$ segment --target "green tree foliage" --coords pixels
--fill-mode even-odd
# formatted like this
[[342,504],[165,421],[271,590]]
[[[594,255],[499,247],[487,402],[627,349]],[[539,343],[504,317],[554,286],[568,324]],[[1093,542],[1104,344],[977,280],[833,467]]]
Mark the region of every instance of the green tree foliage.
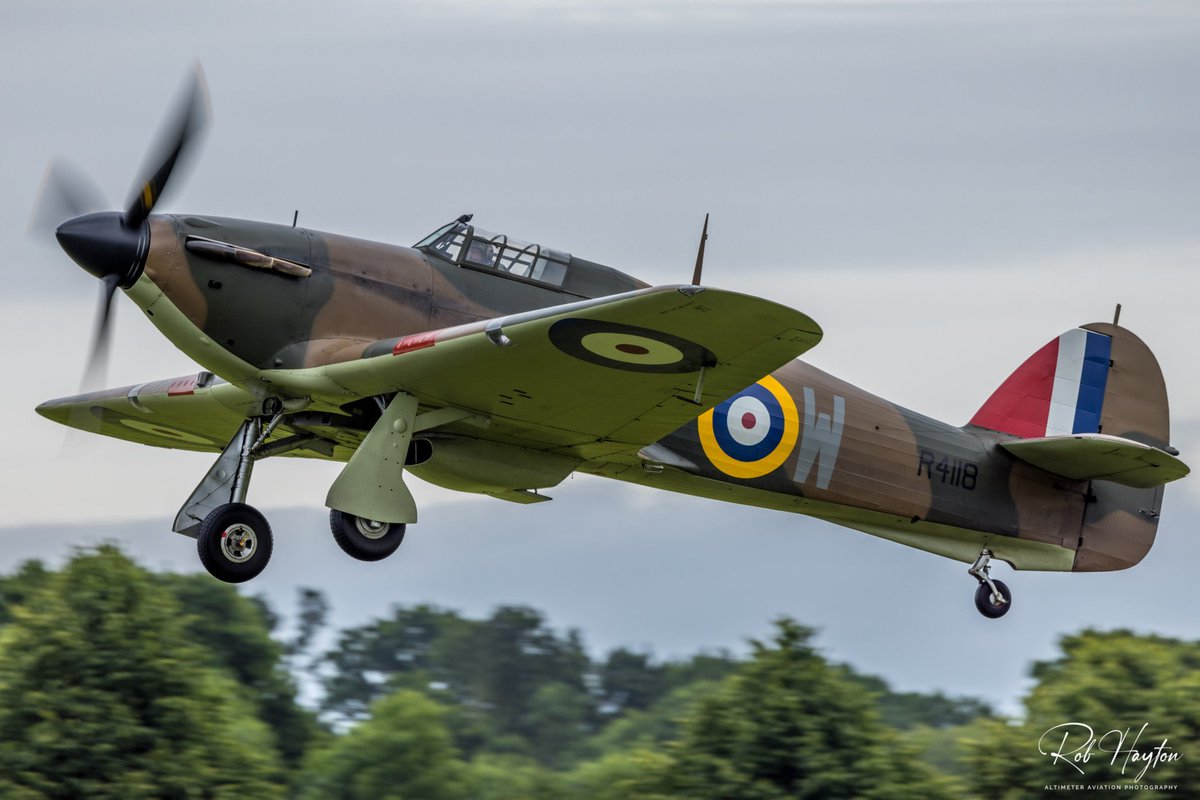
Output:
[[[337,647],[325,657],[325,712],[339,724],[366,718],[370,703],[401,687],[429,694],[447,708],[445,720],[460,751],[469,759],[485,754],[533,758],[541,765],[562,771],[584,759],[597,759],[617,751],[661,748],[681,735],[680,722],[697,702],[744,665],[727,653],[703,653],[686,660],[658,662],[648,653],[619,648],[592,664],[577,633],[555,634],[538,611],[520,607],[499,607],[487,620],[467,620],[454,611],[423,605],[394,608],[391,617],[342,633]],[[945,726],[991,712],[980,702],[889,691],[885,683],[821,661],[866,707],[878,702],[907,728],[918,724]]]
[[[499,732],[518,735],[532,741],[538,734],[537,726],[548,714],[559,722],[561,731],[566,734],[569,727],[561,724],[563,718],[576,717],[580,701],[586,703],[584,677],[590,664],[578,634],[573,631],[561,638],[548,628],[540,611],[521,607],[499,607],[483,625],[457,626],[440,645],[438,654],[448,674],[450,691],[460,699],[487,709]],[[548,711],[534,703],[540,694],[542,701],[551,701],[565,706]],[[549,695],[541,691],[552,683],[558,687]],[[587,731],[582,728],[571,737],[578,740]],[[580,724],[589,725],[585,714]]]
[[701,679],[680,686],[658,700],[646,710],[628,710],[611,721],[586,743],[585,754],[590,758],[599,758],[605,754],[628,749],[658,749],[679,738],[681,734],[683,721],[700,701],[718,690],[721,682]]
[[970,762],[971,752],[967,744],[979,738],[982,726],[994,720],[994,716],[984,716],[963,725],[936,727],[921,725],[903,731],[904,741],[919,753],[924,762],[940,773],[956,779],[962,790],[960,796],[969,796],[966,787],[970,785]]
[[559,797],[574,800],[670,800],[691,796],[672,793],[670,775],[677,765],[673,758],[663,751],[644,748],[635,748],[607,753],[596,759],[581,764],[564,777]]
[[40,581],[42,585],[9,609],[10,621],[0,632],[0,796],[23,798],[269,798],[282,796],[282,775],[271,736],[233,680],[211,664],[210,654],[193,642],[179,601],[157,581],[112,547],[78,553],[62,571]]
[[468,774],[472,800],[562,800],[564,796],[564,782],[560,773],[550,771],[530,758],[508,755],[482,754],[469,761]]
[[329,609],[328,599],[320,591],[305,587],[299,590],[299,604],[297,634],[293,641],[289,642],[286,648],[289,656],[296,657],[306,654],[312,645],[315,635],[326,625]]
[[0,577],[0,625],[6,624],[12,620],[14,609],[26,603],[30,597],[45,587],[52,575],[41,562],[34,560],[23,563],[15,575]]
[[500,607],[486,620],[477,622],[462,618],[455,612],[424,605],[395,609],[392,617],[342,634],[336,649],[325,658],[330,671],[325,681],[326,697],[322,707],[335,719],[360,720],[371,702],[397,688],[410,688],[432,693],[440,700],[457,708],[448,718],[459,746],[470,755],[482,750],[534,756],[545,763],[554,763],[589,734],[594,725],[594,704],[585,682],[591,663],[576,632],[561,636],[549,629],[541,613],[524,607]]
[[[283,662],[285,647],[269,636],[275,619],[263,601],[242,596],[233,586],[216,581],[206,575],[188,575],[166,574],[157,578],[180,602],[187,613],[183,620],[188,638],[203,648],[208,663],[226,670],[235,680],[245,699],[256,706],[255,712],[274,732],[280,754],[289,768],[298,767],[309,744],[318,731],[315,715],[299,706],[295,681]],[[308,600],[309,604],[324,605],[323,596],[318,601]],[[302,590],[302,612],[307,590]],[[301,630],[301,636],[313,636]]]
[[965,725],[978,718],[994,717],[995,712],[988,704],[976,698],[964,697],[949,697],[942,693],[894,692],[884,680],[878,677],[859,674],[847,668],[847,675],[866,689],[877,695],[877,705],[886,724],[901,730],[906,730],[922,726],[933,728],[942,728]]
[[397,682],[417,687],[438,683],[449,686],[454,677],[452,667],[441,663],[440,653],[436,649],[442,640],[452,637],[458,629],[470,624],[455,612],[428,605],[420,605],[410,608],[396,607],[391,617],[342,632],[335,649],[324,657],[328,672],[323,681],[325,693],[321,708],[333,718],[343,722],[366,718],[371,703],[387,694]]
[[719,681],[731,675],[740,668],[742,662],[726,650],[715,652],[701,652],[688,659],[671,661],[665,664],[666,682],[669,691],[700,681]]
[[579,688],[561,683],[542,683],[529,700],[528,709],[521,719],[519,728],[522,736],[529,743],[531,751],[538,760],[550,766],[561,767],[573,760],[574,750],[593,728],[593,705],[588,695]]
[[755,642],[752,659],[717,692],[699,702],[674,753],[675,764],[666,781],[667,794],[696,798],[763,800],[784,798],[904,800],[950,797],[946,783],[925,767],[914,750],[902,745],[895,733],[883,725],[868,693],[809,646],[811,631],[787,619],[780,621],[773,645]]
[[[1060,639],[1061,657],[1033,665],[1032,674],[1038,683],[1024,700],[1025,720],[1019,725],[997,721],[980,726],[977,738],[971,743],[973,780],[982,796],[1007,800],[1045,796],[1046,785],[1061,784],[1119,786],[1104,790],[1105,797],[1132,798],[1148,795],[1136,786],[1138,775],[1163,739],[1180,758],[1148,768],[1140,783],[1179,787],[1152,793],[1157,798],[1193,798],[1200,783],[1200,760],[1185,748],[1200,740],[1200,644],[1120,630],[1109,632],[1086,631]],[[1062,728],[1047,736],[1046,732],[1067,722],[1090,726],[1099,742],[1085,762],[1051,759],[1054,752],[1083,754],[1087,736],[1082,727]],[[1064,747],[1063,736],[1070,734]]]
[[[126,797],[479,798],[483,800],[666,800],[670,798],[855,798],[890,800],[960,796],[978,777],[965,773],[962,738],[990,739],[992,750],[1016,752],[1024,741],[1018,728],[990,723],[990,709],[975,700],[892,692],[884,682],[827,661],[809,645],[811,632],[785,619],[770,644],[755,643],[748,661],[722,652],[663,662],[646,653],[620,647],[593,662],[577,632],[554,632],[539,611],[517,606],[500,607],[480,621],[432,606],[397,607],[388,618],[342,633],[336,647],[318,661],[310,653],[330,610],[323,594],[301,589],[294,629],[285,640],[275,630],[279,619],[266,603],[202,575],[149,575],[109,547],[79,555],[60,573],[33,562],[0,582],[0,797]],[[337,733],[330,732],[297,703],[297,675],[319,676],[326,690],[324,709]],[[970,750],[986,786],[1016,786],[1014,761],[981,759]],[[1163,716],[1182,731],[1195,724],[1185,702],[1154,694]],[[1166,674],[1160,661],[1120,663],[1158,687]],[[1112,704],[1124,696],[1104,689],[1119,670],[1107,669],[1077,702],[1089,702],[1095,691]],[[1040,681],[1057,686],[1076,665],[1053,662],[1037,667]],[[1179,695],[1197,687],[1181,679],[1171,690]]]
[[665,693],[668,679],[664,665],[653,664],[651,654],[635,652],[622,647],[610,652],[600,671],[605,704],[611,712],[630,710],[645,710]]
[[311,755],[300,783],[300,800],[457,800],[472,797],[472,777],[466,765],[459,757],[445,722],[445,710],[438,703],[415,691],[400,689],[371,705],[369,718]]
[[603,711],[610,714],[633,710],[646,710],[677,689],[703,681],[717,682],[733,673],[740,664],[729,652],[700,653],[688,659],[657,663],[650,653],[632,651],[625,648],[618,648],[610,652],[597,671],[600,682]]

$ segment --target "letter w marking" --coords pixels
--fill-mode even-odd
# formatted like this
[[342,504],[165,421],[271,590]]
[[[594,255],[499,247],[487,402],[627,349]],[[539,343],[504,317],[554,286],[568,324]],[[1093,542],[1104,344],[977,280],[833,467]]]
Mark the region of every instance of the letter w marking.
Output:
[[803,389],[804,399],[803,428],[794,481],[800,484],[806,483],[815,462],[817,466],[816,488],[828,489],[838,456],[844,427],[845,403],[843,397],[835,395],[832,420],[828,414],[817,414],[815,392],[807,386]]

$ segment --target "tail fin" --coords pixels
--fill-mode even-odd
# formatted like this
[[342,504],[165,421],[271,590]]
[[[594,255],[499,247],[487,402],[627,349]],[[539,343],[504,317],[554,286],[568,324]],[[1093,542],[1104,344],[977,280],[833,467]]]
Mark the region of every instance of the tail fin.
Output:
[[1035,438],[1076,433],[1097,433],[1102,426],[1100,417],[1107,383],[1112,340],[1109,335],[1081,328],[1075,328],[1052,340],[1027,359],[989,398],[971,420],[970,424],[1025,438]]
[[[969,424],[1026,439],[1095,434],[1137,442],[1173,456],[1176,452],[1170,446],[1169,409],[1165,384],[1158,362],[1146,345],[1131,332],[1110,323],[1093,323],[1068,331],[1047,344],[1022,364],[988,399]],[[1162,486],[1121,485],[1108,480],[1090,480],[1078,544],[1074,571],[1103,571],[1127,568],[1139,562],[1153,545],[1163,493]],[[1100,474],[1081,469],[1080,475]],[[1185,475],[1187,468],[1175,460]]]
[[1130,331],[1108,323],[1094,323],[1067,331],[1038,350],[1004,381],[973,417],[969,424],[1024,438],[1036,438],[1060,435],[1099,433],[1126,438],[1164,449],[1169,445],[1169,413],[1165,385],[1158,363],[1148,347]]

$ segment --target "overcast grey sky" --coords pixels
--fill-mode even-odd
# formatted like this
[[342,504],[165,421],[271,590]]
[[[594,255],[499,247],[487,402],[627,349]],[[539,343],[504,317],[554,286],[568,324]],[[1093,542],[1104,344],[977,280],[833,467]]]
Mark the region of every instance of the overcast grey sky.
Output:
[[[962,423],[1021,359],[1069,326],[1110,317],[1113,305],[1158,354],[1168,381],[1180,450],[1200,464],[1200,377],[1194,367],[1200,260],[1200,7],[1193,3],[641,2],[519,3],[243,2],[97,4],[56,0],[11,0],[0,5],[0,188],[0,238],[9,254],[0,306],[7,450],[0,477],[9,524],[56,524],[32,551],[59,558],[74,539],[57,524],[146,520],[131,531],[162,530],[146,557],[190,568],[190,542],[164,532],[209,459],[103,441],[64,453],[62,432],[32,413],[38,401],[76,391],[98,290],[57,248],[28,241],[24,231],[47,160],[64,155],[91,172],[115,205],[123,204],[146,148],[193,58],[205,65],[215,119],[190,171],[159,208],[286,222],[297,207],[303,226],[407,244],[465,210],[483,226],[606,262],[656,283],[687,280],[703,213],[713,213],[706,282],[770,297],[808,312],[827,332],[810,361],[919,412]],[[303,575],[340,597],[365,568],[375,569],[355,614],[381,613],[395,599],[424,599],[483,610],[493,601],[535,601],[562,624],[581,624],[598,645],[653,643],[666,653],[736,643],[780,612],[823,625],[831,653],[910,685],[1012,698],[1028,659],[1048,655],[1056,632],[1135,620],[1144,628],[1197,637],[1188,596],[1172,587],[1188,585],[1200,491],[1193,480],[1169,488],[1159,545],[1140,569],[1110,576],[1012,575],[1018,606],[999,626],[976,619],[963,566],[801,518],[644,493],[625,486],[578,478],[559,492],[551,510],[517,508],[416,486],[424,519],[393,565],[335,564]],[[125,303],[119,312],[109,382],[122,385],[196,370]],[[265,510],[307,506],[305,536],[321,536],[321,501],[337,467],[280,460],[259,465],[250,499]],[[289,543],[282,531],[264,585],[284,594]],[[522,554],[547,553],[539,569],[504,563],[512,542]],[[906,590],[881,608],[888,575]],[[601,575],[588,565],[621,563],[624,568]],[[494,528],[477,542],[463,525]]]

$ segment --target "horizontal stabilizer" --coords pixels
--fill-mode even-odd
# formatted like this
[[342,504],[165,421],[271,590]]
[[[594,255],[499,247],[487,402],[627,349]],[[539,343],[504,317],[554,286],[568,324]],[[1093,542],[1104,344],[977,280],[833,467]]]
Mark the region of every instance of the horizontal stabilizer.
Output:
[[1079,434],[1002,442],[998,445],[1021,460],[1052,473],[1074,480],[1105,480],[1137,488],[1152,488],[1186,476],[1190,470],[1182,461],[1164,450],[1125,438],[1101,434]]

